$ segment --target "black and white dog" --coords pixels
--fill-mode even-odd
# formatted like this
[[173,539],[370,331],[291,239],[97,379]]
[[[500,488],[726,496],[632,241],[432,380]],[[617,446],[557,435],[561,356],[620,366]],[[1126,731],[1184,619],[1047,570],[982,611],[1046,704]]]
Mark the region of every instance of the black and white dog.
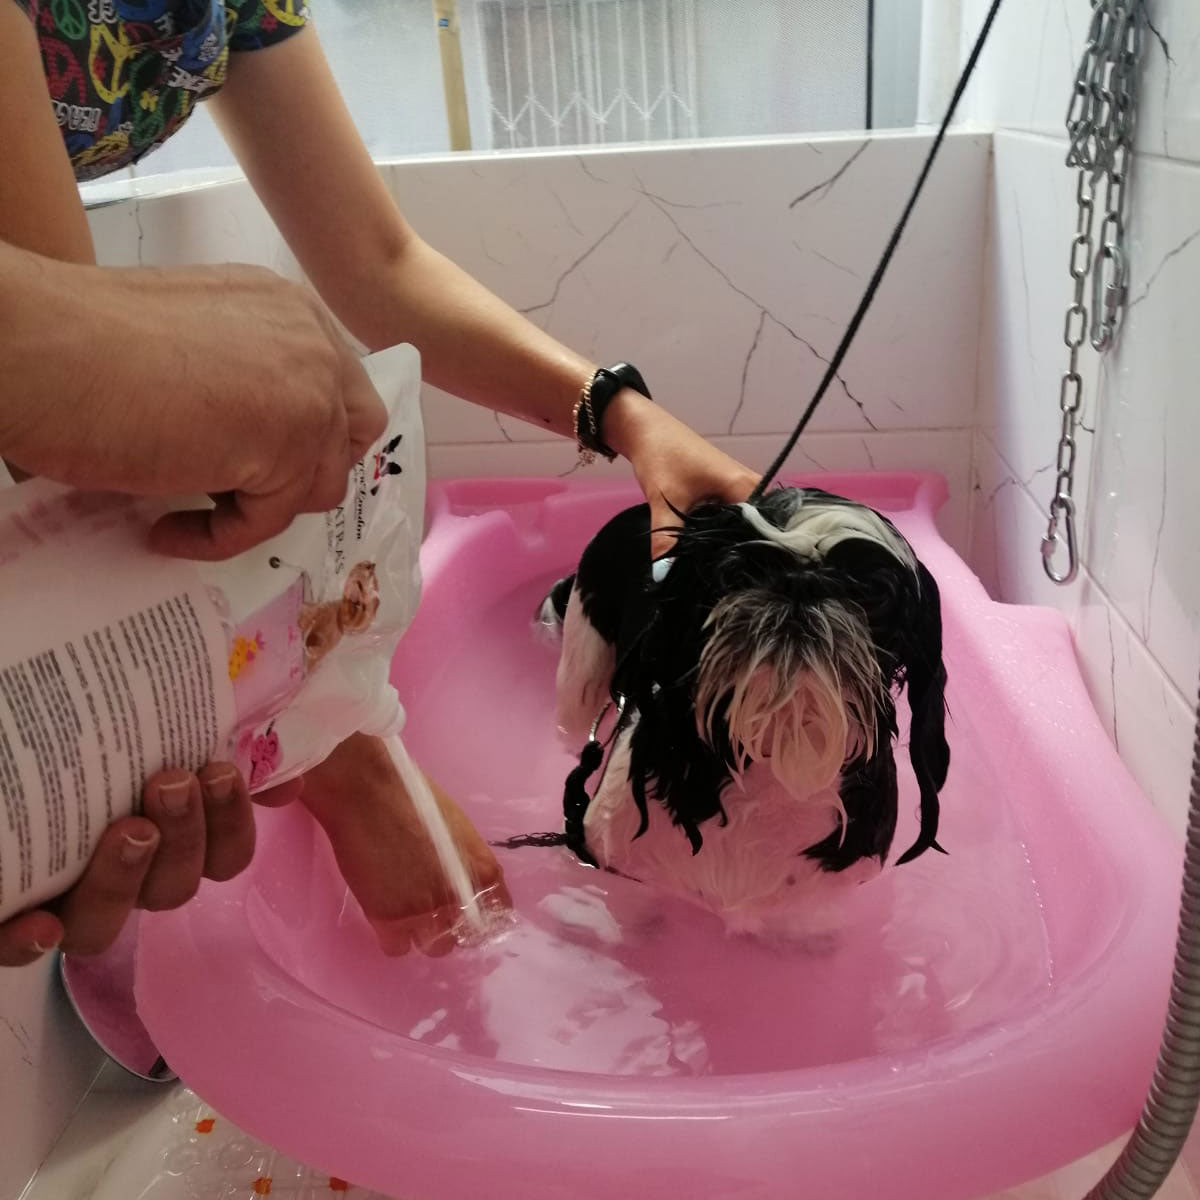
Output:
[[[670,557],[649,565],[649,508],[644,505],[619,513],[589,543],[574,574],[553,585],[537,620],[562,638],[556,685],[558,724],[577,747],[589,738],[582,765],[567,783],[565,834],[551,835],[586,861],[611,868],[715,910],[735,930],[812,929],[811,918],[842,891],[879,873],[889,852],[897,824],[896,697],[906,686],[911,713],[910,758],[920,792],[920,834],[900,864],[938,846],[939,795],[950,763],[946,736],[940,600],[937,584],[892,523],[866,506],[814,489],[779,488],[752,504],[704,504],[686,514]],[[583,782],[602,763],[604,734],[595,731],[610,696],[622,709],[600,781],[590,800]]]

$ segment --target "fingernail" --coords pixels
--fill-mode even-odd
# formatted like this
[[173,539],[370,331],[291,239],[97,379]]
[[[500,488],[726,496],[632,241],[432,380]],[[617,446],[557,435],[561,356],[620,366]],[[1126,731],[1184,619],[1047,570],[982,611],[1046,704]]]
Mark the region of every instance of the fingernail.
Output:
[[202,787],[205,797],[210,804],[219,805],[227,803],[233,798],[237,776],[234,770],[227,773],[202,780]]
[[30,950],[37,955],[44,955],[57,949],[60,944],[60,939],[55,939],[49,945],[45,945],[38,941],[33,941],[30,946]]
[[120,856],[123,863],[130,866],[138,865],[142,862],[152,853],[158,842],[157,834],[144,839],[136,839],[130,836],[126,835],[120,852]]
[[185,780],[172,783],[159,785],[159,792],[160,802],[163,808],[170,816],[183,816],[188,810],[191,793],[190,781]]

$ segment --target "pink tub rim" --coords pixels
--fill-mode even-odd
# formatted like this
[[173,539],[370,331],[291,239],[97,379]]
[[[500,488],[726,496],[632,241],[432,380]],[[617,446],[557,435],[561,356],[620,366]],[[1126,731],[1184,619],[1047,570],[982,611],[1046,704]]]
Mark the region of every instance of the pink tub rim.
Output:
[[[948,496],[944,479],[932,473],[806,476],[796,480],[869,501],[880,496],[952,601],[953,619],[972,626],[1000,620],[1007,635],[1038,645],[1037,676],[1052,682],[1097,751],[1076,761],[1080,820],[1110,852],[1106,864],[1122,883],[1123,902],[1106,939],[1081,958],[1043,1003],[1030,1003],[1002,1025],[906,1051],[811,1068],[697,1078],[614,1077],[520,1066],[419,1044],[328,1004],[267,959],[239,914],[250,884],[247,876],[221,887],[207,884],[192,907],[142,920],[137,992],[143,1018],[168,1061],[190,1086],[236,1123],[295,1156],[384,1191],[451,1185],[438,1196],[458,1197],[454,1144],[432,1131],[426,1096],[439,1092],[464,1115],[457,1137],[468,1139],[504,1123],[509,1142],[556,1146],[565,1154],[620,1153],[613,1127],[654,1118],[699,1154],[736,1117],[733,1144],[753,1155],[785,1155],[815,1192],[847,1182],[846,1168],[825,1177],[815,1163],[823,1145],[860,1150],[874,1125],[913,1113],[905,1098],[942,1122],[936,1137],[913,1140],[870,1151],[876,1178],[891,1178],[894,1197],[921,1196],[929,1175],[910,1161],[951,1145],[1010,1142],[1011,1173],[972,1154],[942,1173],[940,1197],[967,1197],[1034,1177],[1123,1133],[1137,1114],[1141,1083],[1115,1103],[1094,1091],[1104,1075],[1148,1082],[1160,1027],[1148,1014],[1164,1003],[1174,931],[1181,850],[1147,802],[1141,811],[1128,803],[1138,793],[1090,706],[1064,620],[1056,611],[999,606],[936,532],[934,514]],[[452,562],[482,512],[518,505],[518,527],[549,497],[634,497],[630,484],[518,479],[441,481],[431,484],[424,570],[432,580]],[[402,1178],[372,1143],[423,1148],[436,1168],[408,1161]],[[302,815],[280,811],[259,817],[266,852]],[[1035,724],[1024,730],[1030,751],[1057,763],[1060,749],[1052,732]],[[778,1193],[755,1189],[751,1171],[744,1191],[713,1191],[687,1176],[693,1196],[773,1197]],[[339,1112],[360,1135],[354,1152],[330,1132],[322,1114]],[[625,1194],[591,1178],[587,1194],[601,1200]],[[556,1118],[591,1112],[615,1119],[564,1122]],[[539,1161],[532,1150],[522,1155],[522,1181]],[[1029,1090],[1030,1072],[1038,1063],[1043,1087]],[[1000,1092],[1014,1099],[1002,1112],[993,1100]],[[1125,961],[1134,950],[1142,968],[1132,972]]]

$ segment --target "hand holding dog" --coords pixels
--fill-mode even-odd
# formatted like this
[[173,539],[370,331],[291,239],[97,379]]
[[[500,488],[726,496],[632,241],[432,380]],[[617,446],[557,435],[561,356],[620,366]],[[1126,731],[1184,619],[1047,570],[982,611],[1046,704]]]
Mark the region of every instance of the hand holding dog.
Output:
[[676,512],[686,512],[704,499],[735,503],[748,499],[760,476],[721,451],[664,409],[629,388],[615,396],[605,416],[604,434],[609,445],[629,460],[651,510],[651,550],[653,558],[669,554],[675,541],[671,531],[681,524]]

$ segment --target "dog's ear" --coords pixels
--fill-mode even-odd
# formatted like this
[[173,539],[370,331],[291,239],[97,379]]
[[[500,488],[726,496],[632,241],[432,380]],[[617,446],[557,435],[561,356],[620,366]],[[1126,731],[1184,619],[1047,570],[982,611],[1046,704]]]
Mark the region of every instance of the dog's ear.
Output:
[[565,621],[569,599],[575,582],[575,575],[571,574],[556,581],[548,592],[539,608],[537,618],[541,623],[548,624],[554,623],[561,625]]
[[575,575],[571,574],[557,581],[549,593],[549,598],[554,611],[560,622],[565,619],[570,594],[575,582]]
[[911,714],[910,759],[920,790],[920,830],[917,840],[898,860],[898,865],[908,862],[930,849],[945,853],[937,841],[940,810],[939,793],[945,783],[949,767],[950,753],[945,734],[945,687],[947,678],[942,656],[942,625],[940,595],[936,582],[924,565],[917,562],[919,594],[915,621],[904,642],[903,665]]
[[884,863],[890,851],[898,818],[898,781],[892,739],[888,734],[896,728],[894,704],[890,693],[882,698],[877,719],[878,738],[873,755],[859,755],[845,765],[838,789],[845,816],[844,822],[823,841],[805,851],[805,857],[817,861],[825,872],[841,872],[868,857]]

